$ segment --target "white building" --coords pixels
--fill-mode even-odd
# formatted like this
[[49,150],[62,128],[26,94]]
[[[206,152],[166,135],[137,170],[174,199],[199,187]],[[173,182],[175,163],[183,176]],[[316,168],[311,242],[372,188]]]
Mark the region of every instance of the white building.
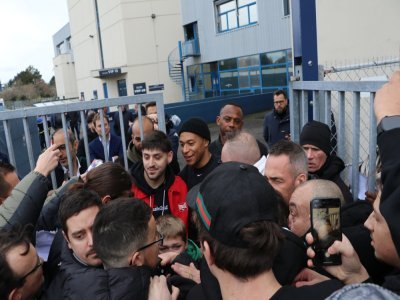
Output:
[[[132,0],[127,1],[117,0],[96,0],[92,1],[80,0],[68,0],[70,35],[64,30],[64,37],[58,32],[54,63],[58,95],[60,97],[73,95],[86,100],[92,99],[114,97],[163,91],[165,102],[176,101],[181,98],[181,88],[169,77],[168,66],[168,56],[172,49],[176,48],[179,40],[183,39],[180,15],[179,0],[148,0],[144,1]],[[63,41],[68,41],[73,54],[65,55],[62,50],[64,45]],[[69,84],[67,77],[73,81],[73,73],[75,74],[76,88]]]

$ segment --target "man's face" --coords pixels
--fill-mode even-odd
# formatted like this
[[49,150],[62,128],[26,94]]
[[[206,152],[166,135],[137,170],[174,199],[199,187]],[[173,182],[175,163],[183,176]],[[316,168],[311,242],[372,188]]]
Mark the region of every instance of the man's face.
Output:
[[206,156],[209,142],[205,139],[196,134],[189,132],[182,132],[180,135],[179,140],[181,148],[182,154],[185,160],[187,165],[195,168],[199,168],[205,165],[208,161]]
[[220,132],[221,136],[225,137],[226,134],[232,133],[241,129],[243,125],[243,114],[240,108],[237,107],[232,105],[226,105],[221,111],[220,116],[217,117],[216,122],[217,124],[220,128]]
[[168,165],[172,160],[173,153],[171,151],[167,153],[163,152],[159,149],[143,149],[142,154],[145,176],[152,181],[156,181],[162,178],[164,178],[166,169]]
[[319,170],[325,164],[327,157],[327,155],[322,150],[315,146],[309,144],[305,144],[304,146],[303,144],[303,148],[306,153],[306,154],[308,161],[308,171],[312,173],[313,173]]
[[170,252],[178,253],[179,254],[185,251],[186,249],[187,243],[184,242],[182,238],[183,237],[178,236],[177,237],[169,238],[164,238],[163,243],[163,244],[159,246],[159,252],[160,254]]
[[157,110],[156,106],[148,106],[146,110],[146,115],[148,115],[157,114]]
[[[159,251],[159,247],[158,243],[154,243],[154,244],[148,247],[143,250],[144,260],[144,265],[146,265],[154,269],[157,265],[159,260],[158,257]],[[159,237],[156,230],[156,225],[154,217],[152,216],[149,222],[148,235],[147,243],[145,244],[149,244],[157,240]]]
[[300,184],[294,174],[294,170],[291,164],[287,155],[271,156],[270,154],[267,158],[265,168],[265,175],[267,179],[271,185],[276,191],[280,193],[287,206],[289,204],[289,200],[296,186]]
[[[60,131],[58,131],[53,137],[53,143],[57,145],[58,145],[58,149],[60,150],[59,162],[64,168],[68,169],[68,162],[66,144],[65,146],[64,132]],[[76,158],[77,144],[78,146],[77,140],[72,146],[71,143],[68,143],[69,150],[74,161]]]
[[[134,146],[139,152],[142,150],[141,147],[141,143],[142,145],[141,139],[139,123],[138,121],[135,121],[132,127],[132,141],[134,145]],[[145,137],[154,130],[153,124],[149,121],[144,121],[143,124],[143,137]]]
[[99,206],[92,206],[81,211],[77,214],[69,218],[66,223],[68,230],[66,238],[68,243],[69,247],[80,260],[87,264],[91,266],[97,266],[102,264],[101,260],[97,256],[93,249],[92,229],[95,217],[99,211]]
[[20,299],[34,299],[37,294],[39,293],[44,282],[44,279],[42,267],[41,268],[42,261],[39,257],[33,245],[29,243],[29,252],[25,255],[20,255],[26,251],[25,246],[19,245],[13,248],[6,253],[5,257],[14,274],[19,278],[25,277],[25,281],[22,287],[18,288],[18,292],[20,293],[21,297]]
[[283,94],[279,94],[281,95],[274,95],[274,107],[275,111],[279,114],[283,114],[282,113],[287,106],[288,105],[288,101],[287,100]]
[[379,208],[380,204],[381,192],[379,192],[373,204],[373,211],[368,218],[364,225],[370,232],[370,234],[372,241],[371,243],[374,248],[375,252],[375,256],[380,260],[384,262],[393,266],[400,267],[400,259],[395,248],[391,234],[387,223],[385,219],[382,215]]
[[[97,134],[101,137],[102,135],[101,122],[100,120],[96,120],[95,123],[95,129]],[[104,124],[105,134],[107,137],[110,131],[109,124],[106,118],[104,118]]]
[[309,229],[311,225],[310,220],[310,208],[311,192],[307,186],[306,187],[302,186],[295,189],[291,196],[289,203],[289,209],[288,226],[291,231],[300,237],[304,236]]

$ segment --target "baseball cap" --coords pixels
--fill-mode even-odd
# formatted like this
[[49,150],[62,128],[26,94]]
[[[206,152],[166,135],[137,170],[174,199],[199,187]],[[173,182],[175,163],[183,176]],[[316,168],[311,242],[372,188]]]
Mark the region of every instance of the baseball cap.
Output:
[[243,228],[252,223],[265,220],[277,222],[278,218],[278,199],[276,193],[272,187],[254,166],[236,162],[228,162],[222,164],[216,168],[204,179],[202,183],[192,188],[188,194],[187,201],[190,207],[195,208],[199,218],[210,235],[221,243],[225,245],[233,247],[246,248],[248,244],[240,238],[240,232]]

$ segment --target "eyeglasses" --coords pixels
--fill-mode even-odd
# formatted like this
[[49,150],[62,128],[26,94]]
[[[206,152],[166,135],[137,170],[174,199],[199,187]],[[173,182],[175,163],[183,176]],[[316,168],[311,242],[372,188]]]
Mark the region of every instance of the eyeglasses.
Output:
[[163,244],[163,240],[164,238],[161,234],[157,232],[156,236],[156,240],[148,244],[137,249],[136,252],[139,252],[153,245],[158,243],[161,247]]
[[34,268],[18,280],[21,282],[23,282],[27,277],[35,272],[40,268],[41,268],[44,262],[38,255],[37,260],[38,260],[37,263]]

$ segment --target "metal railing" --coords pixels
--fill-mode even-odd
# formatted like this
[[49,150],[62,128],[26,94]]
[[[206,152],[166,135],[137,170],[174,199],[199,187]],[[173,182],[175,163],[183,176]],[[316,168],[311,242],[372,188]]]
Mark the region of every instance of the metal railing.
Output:
[[[334,112],[337,122],[336,126],[337,130],[337,155],[344,160],[347,166],[351,167],[347,181],[350,183],[353,199],[357,199],[359,188],[359,172],[360,162],[364,160],[368,160],[369,169],[368,176],[368,190],[375,190],[376,142],[376,122],[373,105],[375,93],[385,82],[379,81],[315,81],[305,82],[299,81],[290,83],[289,98],[290,99],[291,135],[293,141],[299,142],[299,135],[302,128],[309,120],[309,102],[312,106],[312,113],[313,119],[324,123],[331,126],[331,114]],[[364,142],[365,146],[360,144],[360,132],[368,132],[368,140]],[[360,151],[363,147],[368,150],[360,156]],[[346,113],[351,110],[351,118],[346,118]],[[360,116],[360,110],[364,112]]]
[[198,56],[200,55],[200,50],[198,37],[193,39],[182,42],[182,55],[183,57]]
[[[65,103],[51,106],[41,107],[31,107],[23,109],[0,111],[0,120],[3,124],[5,139],[9,158],[12,165],[17,166],[17,163],[14,149],[11,123],[14,119],[22,122],[29,161],[30,169],[34,169],[37,156],[35,158],[32,143],[32,138],[39,138],[39,131],[37,131],[37,137],[31,136],[32,132],[29,127],[28,118],[41,116],[46,121],[50,115],[57,114],[61,114],[62,127],[64,131],[65,145],[69,145],[68,136],[68,126],[65,114],[69,112],[79,112],[84,144],[85,153],[88,164],[90,164],[89,149],[85,111],[99,109],[102,131],[102,139],[105,157],[106,162],[108,160],[104,122],[104,113],[102,108],[116,107],[119,114],[119,120],[121,133],[121,137],[124,149],[126,151],[128,142],[125,138],[125,130],[123,122],[122,109],[122,105],[140,104],[144,104],[152,101],[156,102],[157,107],[158,125],[159,129],[165,132],[165,120],[163,96],[160,92],[156,94],[131,96],[109,99]],[[46,147],[51,145],[49,129],[47,122],[43,122],[44,135]],[[66,147],[68,163],[72,167],[72,156],[68,147]],[[126,169],[128,169],[127,154],[124,150],[123,157],[123,162]],[[143,133],[142,122],[139,122],[141,138],[143,138]],[[53,187],[55,187],[55,175],[52,171],[52,179]],[[138,113],[139,121],[143,117],[139,108]],[[71,167],[68,173],[73,176]]]

